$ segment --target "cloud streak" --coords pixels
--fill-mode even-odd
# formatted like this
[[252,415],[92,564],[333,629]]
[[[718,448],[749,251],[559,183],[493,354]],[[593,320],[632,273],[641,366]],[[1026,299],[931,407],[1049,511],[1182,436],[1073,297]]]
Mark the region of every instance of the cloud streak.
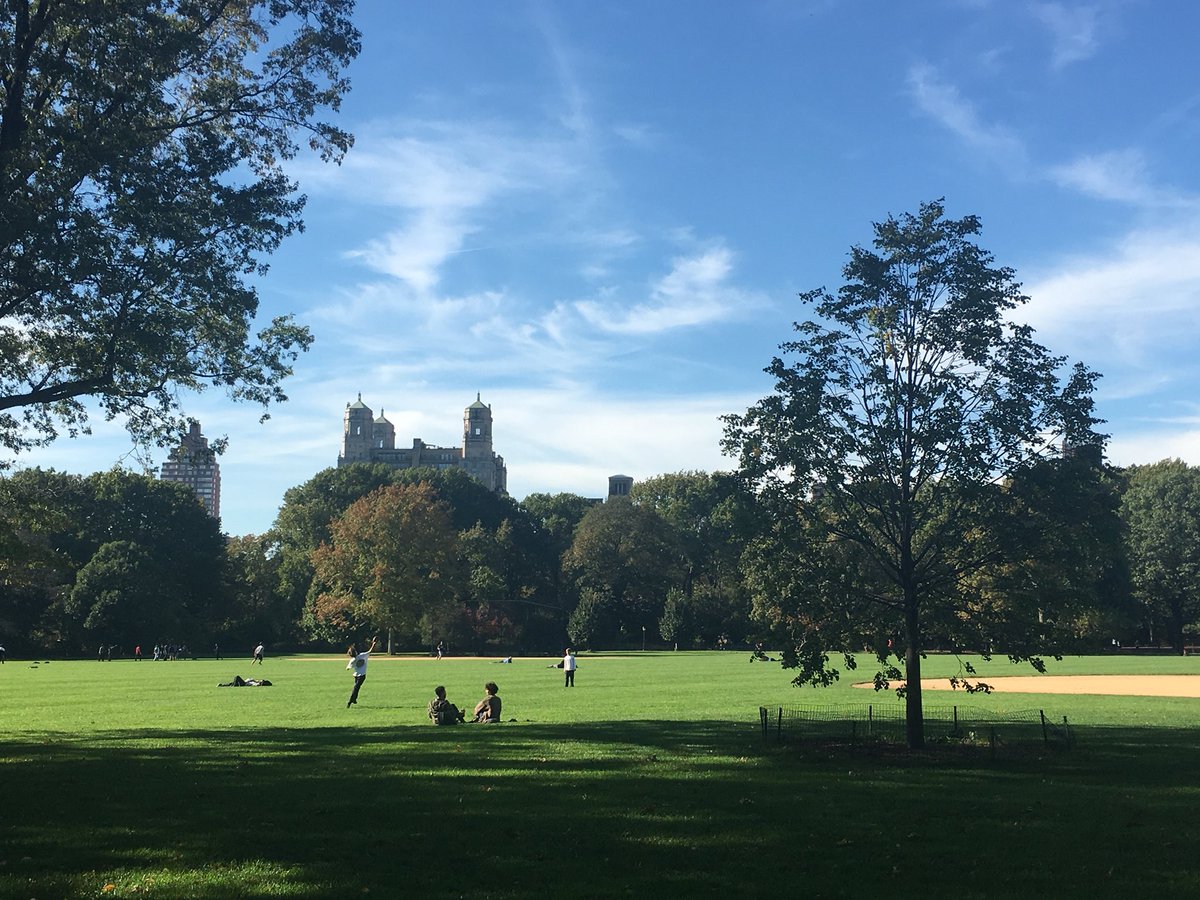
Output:
[[1028,167],[1027,152],[1023,142],[1006,127],[985,122],[970,102],[964,98],[956,87],[943,79],[935,68],[926,63],[910,67],[907,78],[908,90],[919,111],[953,134],[973,150],[1011,174],[1019,176]]
[[1100,45],[1099,34],[1099,10],[1094,6],[1087,5],[1069,6],[1057,2],[1032,4],[1031,11],[1038,22],[1048,30],[1052,41],[1051,67],[1060,70],[1072,64],[1088,59],[1096,53]]

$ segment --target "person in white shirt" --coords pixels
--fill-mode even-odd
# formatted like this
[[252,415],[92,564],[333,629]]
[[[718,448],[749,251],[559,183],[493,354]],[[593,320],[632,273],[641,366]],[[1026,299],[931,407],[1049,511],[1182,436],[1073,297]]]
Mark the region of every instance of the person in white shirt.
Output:
[[254,649],[251,665],[252,665],[256,662],[263,665],[264,646],[260,641]]
[[354,682],[352,692],[347,703],[347,708],[357,703],[358,696],[362,685],[365,680],[368,660],[376,645],[377,638],[373,638],[367,651],[359,652],[354,644],[348,648],[349,659],[346,668],[352,671]]
[[576,658],[571,648],[567,648],[564,652],[563,665],[565,680],[564,687],[573,687],[575,672],[577,665]]

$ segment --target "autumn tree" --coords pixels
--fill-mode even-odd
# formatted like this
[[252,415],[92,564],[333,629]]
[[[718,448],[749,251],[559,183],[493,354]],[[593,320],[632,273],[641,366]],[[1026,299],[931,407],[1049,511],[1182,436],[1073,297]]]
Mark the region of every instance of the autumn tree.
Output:
[[759,604],[786,636],[785,664],[799,668],[797,683],[825,683],[838,672],[829,655],[841,653],[847,667],[855,665],[849,650],[875,647],[881,666],[876,683],[887,683],[899,663],[906,681],[907,742],[915,748],[924,742],[920,662],[932,639],[957,647],[998,647],[1012,658],[1034,660],[1055,649],[1041,644],[1037,629],[978,599],[964,575],[997,561],[994,544],[981,545],[979,554],[957,554],[975,528],[1004,509],[996,500],[1000,484],[1026,466],[1055,454],[1064,441],[1075,447],[1100,446],[1090,398],[1096,376],[1080,364],[1071,369],[1034,340],[1033,330],[1014,319],[1025,300],[1011,269],[995,266],[992,256],[974,241],[981,228],[978,218],[948,219],[941,201],[923,204],[918,212],[876,223],[872,248],[853,247],[836,295],[821,289],[801,295],[816,317],[796,325],[797,336],[767,368],[776,390],[742,415],[727,416],[725,444],[777,523],[760,548],[759,593]]
[[330,541],[317,548],[313,555],[315,577],[314,592],[309,611],[313,620],[324,627],[328,635],[342,635],[364,628],[371,630],[393,629],[407,635],[420,634],[426,641],[432,629],[452,615],[455,596],[461,591],[464,574],[449,505],[439,499],[429,484],[387,485],[353,503],[331,526]]
[[285,491],[282,505],[268,536],[279,558],[278,585],[281,603],[292,611],[294,620],[299,621],[309,601],[313,580],[312,555],[317,548],[331,540],[331,526],[355,502],[381,487],[393,483],[395,470],[383,464],[373,463],[356,463],[351,465],[326,468],[304,483]]
[[1127,486],[1122,500],[1121,513],[1127,528],[1127,542],[1134,586],[1152,633],[1155,626],[1164,627],[1172,646],[1181,653],[1185,645],[1187,630],[1200,624],[1200,467],[1190,466],[1178,459],[1169,459],[1129,469]]
[[104,0],[9,0],[0,11],[0,445],[13,451],[47,443],[63,428],[72,435],[87,428],[89,397],[108,418],[121,417],[134,439],[170,443],[186,426],[178,405],[181,393],[219,386],[235,400],[266,405],[286,399],[280,384],[312,337],[288,316],[277,317],[255,333],[258,296],[253,281],[283,239],[300,228],[304,200],[283,167],[305,144],[325,160],[339,161],[353,142],[349,134],[323,120],[349,89],[342,71],[359,51],[359,36],[350,19],[354,0],[163,0],[139,3]]

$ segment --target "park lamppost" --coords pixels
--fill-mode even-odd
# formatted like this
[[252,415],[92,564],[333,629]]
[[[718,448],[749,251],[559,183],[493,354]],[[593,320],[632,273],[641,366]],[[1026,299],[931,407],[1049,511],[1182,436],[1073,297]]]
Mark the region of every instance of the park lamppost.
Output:
[[643,638],[643,642],[642,651],[644,652],[646,648],[646,626],[644,625],[642,626]]

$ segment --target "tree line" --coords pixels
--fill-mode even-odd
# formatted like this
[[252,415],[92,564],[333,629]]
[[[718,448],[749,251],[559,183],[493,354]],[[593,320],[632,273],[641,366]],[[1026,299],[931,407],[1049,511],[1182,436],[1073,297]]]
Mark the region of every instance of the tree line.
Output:
[[[136,644],[249,645],[260,640],[279,646],[325,648],[373,631],[391,632],[395,649],[428,648],[442,639],[456,652],[499,655],[558,651],[565,642],[597,648],[744,646],[766,640],[800,666],[807,623],[832,617],[835,602],[857,604],[842,614],[842,648],[891,656],[903,641],[899,622],[870,612],[863,584],[882,594],[885,578],[871,561],[801,519],[778,516],[774,498],[753,491],[734,473],[687,472],[663,475],[636,483],[630,497],[599,502],[571,494],[531,494],[522,503],[490,492],[459,470],[397,469],[365,463],[325,470],[287,493],[273,527],[265,534],[226,538],[187,487],[120,470],[82,476],[30,468],[1,479],[0,636],[11,652],[90,653],[95,646],[115,644],[128,655]],[[925,625],[929,648],[1013,654],[1026,644],[1040,654],[1103,649],[1114,641],[1183,647],[1200,616],[1200,469],[1174,460],[1119,471],[1083,453],[1039,464],[997,486],[981,528],[964,537],[950,560],[978,600],[970,616],[949,607]],[[831,500],[815,498],[825,520],[836,524],[841,513]]]

